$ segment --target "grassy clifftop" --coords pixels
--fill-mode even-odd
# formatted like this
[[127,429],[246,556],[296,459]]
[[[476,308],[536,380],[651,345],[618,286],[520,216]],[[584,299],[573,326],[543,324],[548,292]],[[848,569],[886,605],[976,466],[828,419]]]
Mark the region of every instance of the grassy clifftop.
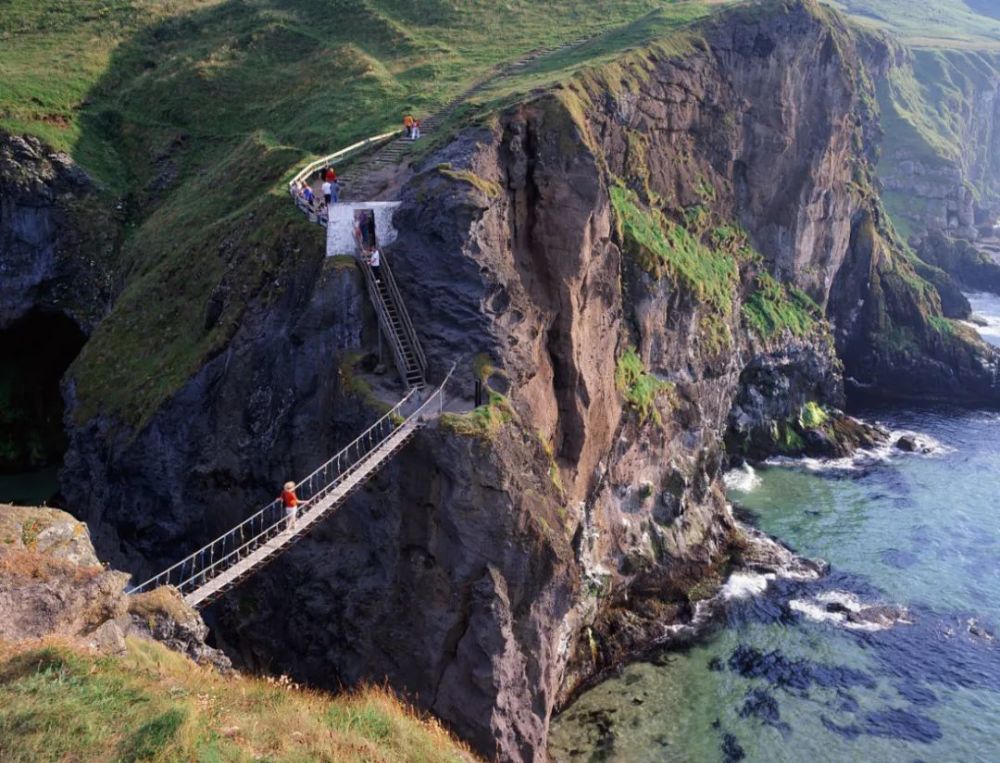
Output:
[[946,48],[1000,46],[1000,9],[993,0],[935,0],[929,3],[922,0],[833,0],[832,4],[864,22],[889,29],[913,45]]
[[[0,5],[0,130],[36,135],[69,154],[100,182],[110,206],[120,207],[124,230],[116,267],[121,293],[110,315],[99,327],[72,369],[80,420],[102,411],[136,426],[230,338],[253,300],[278,299],[291,271],[314,266],[323,246],[318,232],[287,210],[281,182],[308,159],[396,125],[404,112],[430,113],[500,63],[531,50],[585,37],[630,22],[665,4],[660,0],[556,0],[541,7],[529,0],[512,0],[499,6],[486,0],[358,0],[10,0]],[[667,6],[704,6],[702,2],[677,2]]]
[[423,763],[473,761],[473,756],[433,721],[418,716],[386,691],[375,689],[334,697],[297,688],[283,681],[221,676],[154,642],[130,639],[126,656],[101,657],[55,641],[28,648],[0,645],[0,758],[11,763],[42,763],[46,761],[199,761],[205,763],[245,761],[411,761]]

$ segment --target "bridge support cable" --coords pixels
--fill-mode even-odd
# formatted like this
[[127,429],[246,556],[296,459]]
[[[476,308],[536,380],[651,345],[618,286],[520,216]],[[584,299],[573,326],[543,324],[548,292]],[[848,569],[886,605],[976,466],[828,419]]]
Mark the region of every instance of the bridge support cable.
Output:
[[370,479],[430,420],[437,417],[444,408],[445,390],[454,370],[454,366],[439,387],[419,400],[417,391],[411,391],[387,413],[344,448],[296,485],[296,493],[301,501],[294,526],[288,519],[280,498],[272,501],[256,513],[211,542],[165,570],[129,590],[130,594],[143,593],[164,585],[174,586],[191,606],[205,606],[270,561],[305,534],[309,528],[343,504],[347,497]]

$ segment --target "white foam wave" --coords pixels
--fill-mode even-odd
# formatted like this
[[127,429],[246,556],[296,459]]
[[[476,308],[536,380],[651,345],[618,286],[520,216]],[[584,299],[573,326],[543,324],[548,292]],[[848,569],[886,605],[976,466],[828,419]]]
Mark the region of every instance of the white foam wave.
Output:
[[748,464],[743,464],[742,466],[726,472],[723,476],[724,483],[727,490],[748,493],[752,491],[761,484],[761,479],[754,468]]
[[984,341],[994,346],[1000,347],[1000,297],[987,293],[968,293],[966,294],[978,322],[966,322],[966,324],[978,332]]
[[812,600],[794,599],[789,602],[790,608],[813,621],[833,623],[845,629],[872,632],[887,630],[897,624],[913,624],[907,617],[907,611],[902,608],[888,608],[884,611],[873,612],[871,617],[864,617],[868,611],[878,609],[877,605],[864,604],[854,594],[844,591],[827,591],[818,595]]
[[[888,437],[883,443],[872,448],[860,449],[850,456],[839,458],[794,457],[778,456],[768,459],[765,464],[771,466],[795,467],[817,472],[844,471],[853,471],[879,464],[889,463],[894,458],[914,456],[937,457],[954,451],[929,435],[906,429],[887,429]],[[902,437],[910,437],[916,440],[918,450],[911,452],[903,451],[895,445]]]
[[764,574],[748,572],[733,572],[722,588],[721,595],[726,600],[750,598],[761,594],[765,592],[771,580],[775,579],[776,575],[770,573]]

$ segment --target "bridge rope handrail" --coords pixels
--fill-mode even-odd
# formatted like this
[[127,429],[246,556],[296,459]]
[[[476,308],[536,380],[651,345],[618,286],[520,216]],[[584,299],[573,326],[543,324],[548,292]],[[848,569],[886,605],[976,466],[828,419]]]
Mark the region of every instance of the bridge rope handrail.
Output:
[[[173,585],[184,593],[194,582],[202,580],[222,563],[258,545],[262,540],[273,536],[278,529],[284,525],[285,514],[281,499],[277,498],[266,505],[261,510],[170,567],[129,590],[130,594],[142,593],[164,585]],[[443,392],[452,375],[453,367],[442,384],[406,419],[399,413],[414,397],[416,390],[410,392],[366,430],[340,451],[302,480],[296,484],[296,495],[301,499],[300,514],[312,502],[322,497],[353,472],[361,461],[385,442],[402,427],[420,419],[436,398],[443,408]],[[372,443],[365,448],[361,449],[362,443]],[[323,482],[317,489],[316,482]]]
[[[394,437],[399,438],[390,454],[398,450],[425,421],[424,415],[436,400],[441,413],[444,405],[444,392],[457,366],[453,365],[442,384],[422,402],[417,409],[360,459],[354,463],[333,482],[316,494],[308,503],[313,504],[341,485],[346,480],[361,466],[361,462],[371,457]],[[244,556],[252,553],[263,543],[287,530],[274,530],[287,524],[279,519],[264,536],[264,540],[249,542],[226,557],[214,562],[202,572],[181,584],[191,593],[185,593],[185,598],[191,601],[189,597],[196,594],[219,574],[223,574],[237,566]],[[305,524],[286,539],[285,546],[301,538],[310,525],[341,504],[339,500],[331,503],[317,515],[313,515],[313,506],[305,506],[301,514],[310,513],[303,520]],[[214,591],[215,597],[265,563],[279,551],[279,547],[224,586]],[[211,601],[213,597],[200,597],[192,606],[200,607]],[[376,463],[375,468],[369,469],[369,476],[375,473],[380,463]],[[228,560],[237,557],[237,564],[229,565]],[[341,500],[347,497],[348,491],[339,496]],[[188,587],[189,582],[194,588]]]

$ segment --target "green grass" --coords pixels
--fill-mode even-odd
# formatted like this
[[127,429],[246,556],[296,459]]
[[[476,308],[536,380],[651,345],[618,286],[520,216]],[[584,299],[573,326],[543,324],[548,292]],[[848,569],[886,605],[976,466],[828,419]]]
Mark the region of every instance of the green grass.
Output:
[[727,252],[707,247],[684,226],[671,220],[657,209],[643,209],[635,192],[620,185],[614,185],[610,191],[612,205],[626,251],[645,270],[656,278],[668,277],[679,285],[686,288],[699,299],[727,316],[731,311],[735,287],[738,282],[738,266],[733,256]]
[[[403,113],[430,114],[500,63],[534,50],[627,25],[662,5],[662,0],[553,0],[542,14],[533,0],[510,0],[499,6],[487,0],[375,0],[333,4],[303,0],[8,0],[0,5],[0,129],[33,134],[71,155],[107,188],[109,210],[120,197],[126,222],[113,281],[123,287],[122,294],[69,375],[76,380],[80,419],[103,411],[137,427],[199,367],[227,344],[245,309],[271,283],[288,284],[287,270],[302,264],[279,256],[283,241],[305,258],[322,253],[321,236],[292,213],[283,210],[282,184],[304,161],[397,125]],[[212,295],[221,283],[229,296],[219,321],[205,321]]]
[[742,308],[743,317],[749,327],[762,339],[769,340],[779,336],[787,330],[796,336],[803,336],[811,332],[818,322],[818,308],[809,297],[797,289],[785,286],[765,272],[756,278],[756,289],[749,295]]
[[436,167],[440,174],[450,179],[468,184],[479,190],[482,194],[488,198],[496,198],[500,196],[502,192],[501,186],[497,183],[483,178],[468,170],[454,170],[448,165],[443,165]]
[[26,649],[0,649],[0,752],[8,763],[42,763],[62,761],[269,761],[459,761],[474,759],[433,721],[417,715],[383,689],[336,696],[302,690],[283,682],[238,677],[224,678],[155,643],[130,639],[126,657],[98,657],[58,643]]
[[488,390],[488,402],[466,413],[445,412],[439,417],[439,427],[443,430],[462,436],[478,438],[484,440],[492,440],[499,432],[501,428],[515,420],[516,415],[508,399],[501,394],[492,390]]
[[[320,267],[323,251],[314,243],[313,232],[281,193],[261,194],[253,189],[273,185],[283,176],[292,151],[268,147],[258,138],[251,137],[211,169],[176,191],[132,234],[121,255],[120,267],[129,275],[110,315],[100,324],[69,371],[77,383],[77,419],[82,421],[102,411],[113,410],[125,421],[138,424],[231,339],[251,301],[277,297],[276,276],[285,267]],[[235,186],[224,196],[213,191],[225,183]]]
[[808,401],[802,408],[799,415],[798,423],[804,429],[815,429],[821,427],[829,421],[829,415],[818,402]]
[[954,47],[980,46],[1000,43],[1000,20],[992,0],[935,0],[929,3],[918,0],[835,0],[833,4],[857,18],[877,26],[889,29],[905,38],[908,43],[921,46]]
[[662,425],[662,416],[656,404],[659,397],[672,391],[674,387],[672,383],[658,379],[647,371],[643,362],[635,348],[628,347],[617,362],[615,377],[616,385],[630,407],[638,413],[641,422],[652,421],[658,425]]

